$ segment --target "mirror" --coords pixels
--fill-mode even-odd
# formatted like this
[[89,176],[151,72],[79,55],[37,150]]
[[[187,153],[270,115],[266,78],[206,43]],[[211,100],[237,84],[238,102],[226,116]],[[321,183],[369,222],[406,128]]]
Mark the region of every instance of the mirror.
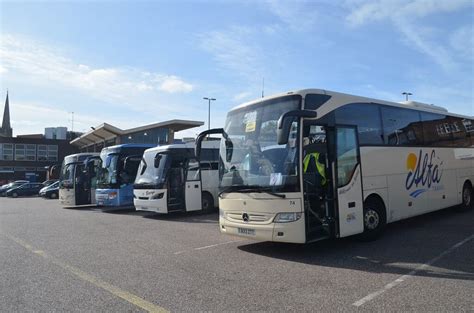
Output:
[[226,139],[225,138],[226,154],[226,161],[229,162],[232,160],[233,150],[233,143],[230,141]]
[[111,163],[112,157],[113,156],[109,155],[106,157],[105,167],[107,168],[109,167]]
[[161,154],[157,154],[154,159],[154,167],[157,168],[159,167],[160,162],[162,158],[162,155]]
[[205,131],[201,132],[196,139],[195,143],[196,143],[195,151],[195,155],[198,160],[200,160],[200,158],[202,142],[206,136],[210,135],[211,134],[221,134],[225,139],[225,132],[223,128],[215,128],[217,129],[212,129]]
[[303,117],[308,118],[316,118],[317,114],[316,111],[306,110],[294,110],[285,113],[281,115],[278,121],[277,136],[277,141],[279,145],[287,144],[288,142],[291,125],[295,118],[299,118]]

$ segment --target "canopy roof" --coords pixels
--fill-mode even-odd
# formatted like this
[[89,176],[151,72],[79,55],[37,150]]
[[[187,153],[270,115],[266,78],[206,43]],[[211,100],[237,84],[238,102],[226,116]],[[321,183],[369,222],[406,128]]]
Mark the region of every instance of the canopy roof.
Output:
[[93,129],[74,139],[70,143],[75,146],[79,147],[79,148],[95,144],[99,144],[116,137],[122,136],[138,132],[159,128],[167,128],[176,132],[204,125],[204,122],[199,121],[181,120],[174,119],[172,120],[156,123],[124,130],[109,124],[104,123],[96,127],[90,127]]

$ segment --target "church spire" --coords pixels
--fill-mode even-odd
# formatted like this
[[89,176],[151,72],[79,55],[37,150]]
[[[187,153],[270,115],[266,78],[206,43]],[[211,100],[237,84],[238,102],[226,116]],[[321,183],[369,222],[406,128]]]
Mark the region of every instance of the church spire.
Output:
[[2,123],[0,129],[0,136],[8,137],[12,137],[12,130],[10,122],[10,117],[9,102],[8,89],[7,92],[4,110]]

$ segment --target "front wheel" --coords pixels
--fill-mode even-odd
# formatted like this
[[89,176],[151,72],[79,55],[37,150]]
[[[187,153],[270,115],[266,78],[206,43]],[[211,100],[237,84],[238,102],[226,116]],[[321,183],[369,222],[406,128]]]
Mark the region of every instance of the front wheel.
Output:
[[364,203],[363,213],[364,225],[364,231],[359,237],[360,240],[365,241],[372,241],[380,237],[384,230],[386,225],[386,219],[385,208],[383,204],[380,200],[373,198],[368,198]]
[[57,193],[51,193],[50,198],[53,199],[57,199],[58,197]]
[[213,209],[214,211],[214,201],[213,197],[209,194],[207,193],[203,193],[202,196],[202,211],[207,212],[211,212]]
[[19,195],[15,192],[11,194],[13,195],[12,196],[13,198],[17,198],[18,196]]

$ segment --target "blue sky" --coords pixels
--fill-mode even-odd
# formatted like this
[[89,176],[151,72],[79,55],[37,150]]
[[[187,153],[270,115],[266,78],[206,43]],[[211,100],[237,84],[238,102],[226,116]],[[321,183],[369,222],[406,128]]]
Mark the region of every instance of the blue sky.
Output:
[[[171,119],[186,119],[207,121],[207,103],[201,97],[210,96],[216,98],[211,110],[211,127],[223,126],[227,110],[240,103],[260,97],[263,77],[265,77],[265,95],[303,88],[318,88],[395,101],[403,101],[402,91],[413,92],[413,100],[444,106],[456,113],[474,115],[474,2],[470,0],[389,0],[367,1],[360,0],[314,1],[191,1],[16,2],[0,1],[0,88],[3,100],[8,87],[14,134],[39,133],[47,126],[70,126],[70,112],[75,111],[75,130],[85,131],[104,122],[125,128]],[[195,135],[200,129],[177,133],[177,137]]]

